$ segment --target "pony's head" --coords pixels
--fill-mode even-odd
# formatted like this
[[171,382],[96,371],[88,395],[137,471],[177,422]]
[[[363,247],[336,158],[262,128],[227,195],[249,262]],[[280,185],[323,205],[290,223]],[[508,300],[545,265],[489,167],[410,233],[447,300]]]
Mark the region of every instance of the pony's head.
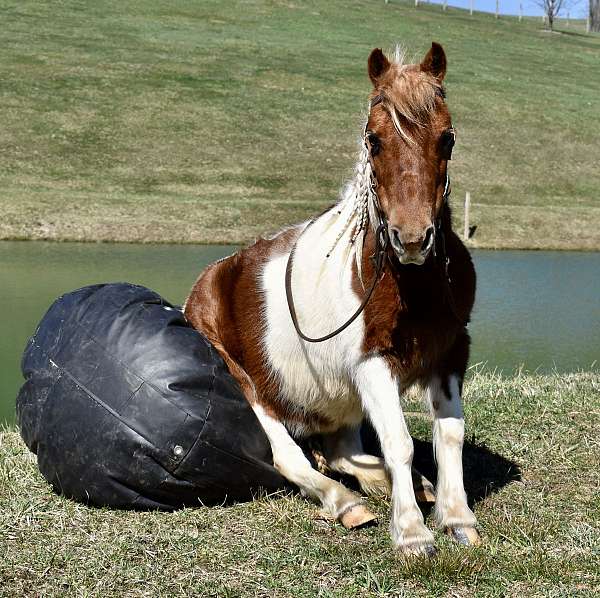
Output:
[[366,128],[366,140],[377,185],[376,190],[380,209],[387,223],[390,242],[401,263],[423,264],[434,243],[436,219],[442,214],[447,179],[446,170],[454,142],[454,132],[444,98],[443,81],[446,70],[446,56],[441,45],[434,42],[420,64],[405,64],[399,51],[393,60],[389,60],[380,49],[373,49],[368,60],[368,73],[374,87],[371,97],[371,107]]

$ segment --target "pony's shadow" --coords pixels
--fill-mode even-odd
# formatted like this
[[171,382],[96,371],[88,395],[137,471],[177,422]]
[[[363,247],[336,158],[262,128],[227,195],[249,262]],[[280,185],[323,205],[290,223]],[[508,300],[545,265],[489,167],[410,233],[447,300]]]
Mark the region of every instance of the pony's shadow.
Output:
[[[498,492],[504,487],[513,482],[521,480],[521,471],[517,463],[487,448],[483,443],[478,443],[474,438],[470,440],[465,439],[463,450],[463,473],[465,490],[471,507],[489,495]],[[432,442],[424,441],[413,437],[414,449],[413,466],[422,474],[435,484],[437,480],[437,469],[434,459]],[[368,454],[382,455],[378,439],[372,427],[364,423],[361,433],[365,450]]]

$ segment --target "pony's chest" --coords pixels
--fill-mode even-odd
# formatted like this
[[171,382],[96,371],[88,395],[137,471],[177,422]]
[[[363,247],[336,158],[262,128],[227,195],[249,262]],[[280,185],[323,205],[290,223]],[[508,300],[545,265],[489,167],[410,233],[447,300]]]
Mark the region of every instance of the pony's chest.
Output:
[[[362,408],[354,386],[349,375],[348,369],[344,363],[335,359],[335,351],[331,352],[327,355],[313,350],[300,354],[280,346],[276,352],[271,352],[269,359],[270,368],[277,375],[280,399],[300,410],[317,414],[334,430],[343,425],[357,424],[362,418]],[[321,432],[328,431],[321,428]]]
[[396,286],[390,283],[381,285],[365,311],[365,330],[364,351],[383,354],[401,380],[406,383],[427,377],[440,363],[452,346],[461,327],[446,307],[438,293],[430,292],[419,295],[408,292],[401,294]]
[[293,329],[277,327],[276,318],[271,317],[271,333],[265,335],[266,361],[271,374],[277,381],[279,399],[299,410],[315,413],[331,424],[332,431],[343,425],[357,424],[362,418],[362,410],[350,373],[353,353],[360,354],[357,347],[345,346],[343,334],[334,340],[312,345],[299,340]]
[[[279,256],[269,262],[263,272],[264,314],[265,327],[262,341],[265,360],[271,375],[276,381],[280,400],[297,409],[315,413],[332,424],[332,430],[342,425],[357,424],[362,418],[362,410],[351,377],[352,367],[361,356],[361,347],[364,328],[361,318],[357,320],[344,331],[330,340],[319,343],[310,343],[301,340],[293,327],[283,285],[287,256]],[[298,267],[294,273],[294,278],[303,283],[293,285],[294,300],[300,325],[304,332],[311,336],[319,336],[329,332],[344,321],[360,305],[350,286],[350,281],[329,279],[328,272]]]

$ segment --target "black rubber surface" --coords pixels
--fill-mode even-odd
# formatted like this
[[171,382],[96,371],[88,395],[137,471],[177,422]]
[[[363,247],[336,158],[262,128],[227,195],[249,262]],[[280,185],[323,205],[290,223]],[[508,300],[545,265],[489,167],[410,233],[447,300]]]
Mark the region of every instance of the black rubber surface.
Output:
[[171,509],[184,506],[249,499],[259,487],[269,491],[286,486],[285,481],[273,467],[270,446],[262,428],[220,356],[207,340],[188,325],[182,313],[149,289],[121,282],[82,288],[59,298],[49,309],[26,347],[21,367],[26,380],[17,398],[17,416],[23,440],[37,456],[39,469],[55,490],[69,497],[92,505],[144,509]]

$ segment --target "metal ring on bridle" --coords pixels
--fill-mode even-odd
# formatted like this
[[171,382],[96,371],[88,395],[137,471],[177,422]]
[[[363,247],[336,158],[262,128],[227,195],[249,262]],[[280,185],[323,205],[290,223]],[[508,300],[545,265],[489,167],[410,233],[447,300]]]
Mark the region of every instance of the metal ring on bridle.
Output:
[[387,227],[386,223],[382,221],[379,225],[376,231],[376,236],[378,240],[378,244],[381,251],[386,251],[388,246],[389,240],[389,236],[387,233]]

